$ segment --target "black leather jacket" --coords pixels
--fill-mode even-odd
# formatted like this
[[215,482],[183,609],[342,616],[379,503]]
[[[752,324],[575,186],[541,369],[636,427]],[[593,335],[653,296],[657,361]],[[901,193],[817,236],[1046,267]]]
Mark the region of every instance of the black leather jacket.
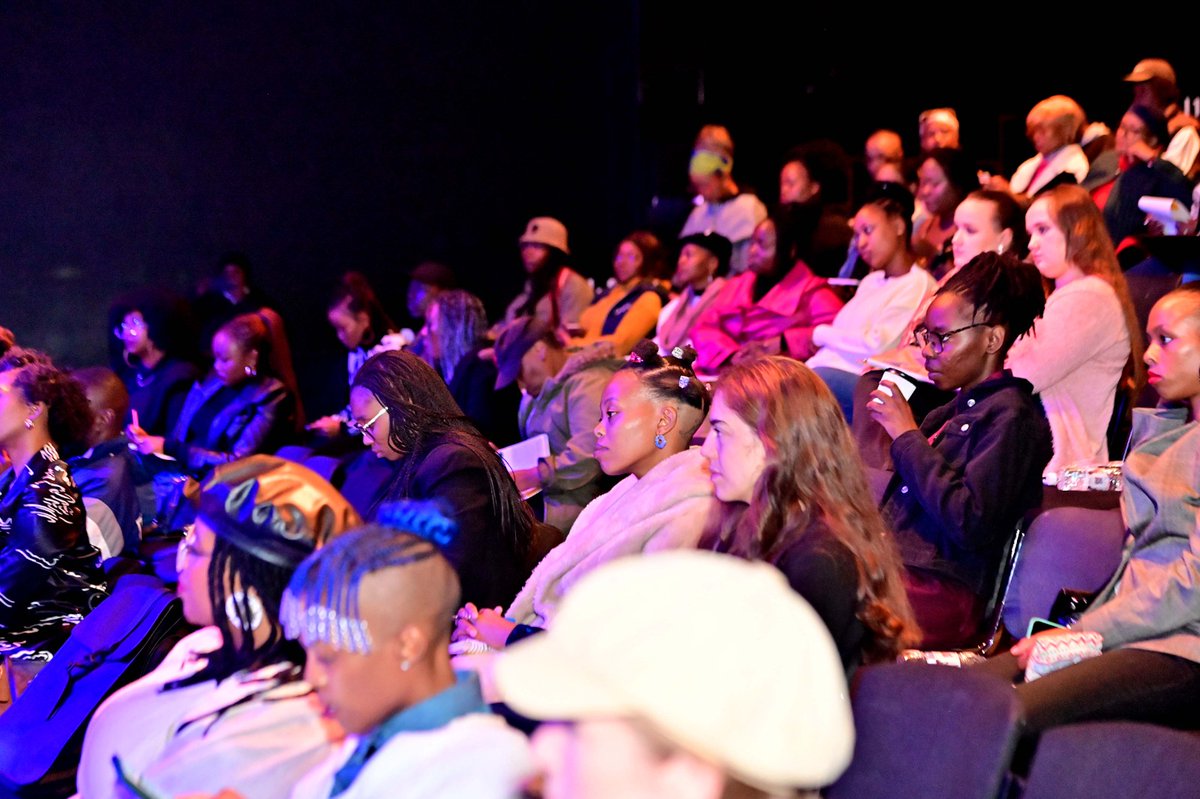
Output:
[[295,411],[295,397],[278,379],[261,376],[246,381],[238,388],[238,393],[217,412],[207,431],[186,441],[192,420],[201,407],[213,397],[223,385],[218,377],[211,375],[202,382],[195,384],[187,397],[171,438],[165,439],[164,452],[177,459],[187,471],[201,476],[216,466],[236,460],[255,453],[272,451],[283,443],[292,429]]

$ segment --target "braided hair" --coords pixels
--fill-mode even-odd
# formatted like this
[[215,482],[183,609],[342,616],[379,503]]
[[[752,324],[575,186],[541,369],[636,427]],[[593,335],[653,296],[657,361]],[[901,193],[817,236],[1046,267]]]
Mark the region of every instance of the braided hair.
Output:
[[1013,255],[985,252],[978,255],[947,280],[946,284],[938,290],[937,295],[957,294],[974,308],[976,316],[982,315],[984,324],[1005,326],[1004,346],[999,355],[1001,361],[1014,342],[1032,328],[1035,320],[1043,314],[1046,300],[1040,273],[1036,268]]
[[711,402],[711,395],[706,385],[698,379],[692,367],[698,355],[695,349],[687,345],[676,347],[668,354],[661,355],[655,342],[643,339],[634,347],[620,371],[630,371],[636,374],[639,380],[652,397],[658,400],[675,401],[696,409],[700,412],[695,429],[683,431],[689,440],[706,418]]

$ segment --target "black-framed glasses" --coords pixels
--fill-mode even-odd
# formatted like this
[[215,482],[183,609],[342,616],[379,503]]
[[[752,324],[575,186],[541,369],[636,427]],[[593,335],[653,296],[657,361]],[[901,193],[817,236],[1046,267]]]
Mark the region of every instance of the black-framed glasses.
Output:
[[386,406],[382,406],[380,409],[371,419],[364,423],[352,423],[349,428],[349,432],[359,435],[373,435],[370,430],[386,412],[390,411]]
[[935,354],[941,354],[950,338],[957,334],[976,327],[990,325],[986,321],[969,325],[943,333],[932,331],[923,326],[918,328],[914,331],[914,344],[922,349],[927,348]]

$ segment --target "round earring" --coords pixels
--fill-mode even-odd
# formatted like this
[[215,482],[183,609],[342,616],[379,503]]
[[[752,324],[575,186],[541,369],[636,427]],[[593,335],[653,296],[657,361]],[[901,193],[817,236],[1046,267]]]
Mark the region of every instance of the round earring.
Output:
[[244,371],[247,377],[253,377],[257,375],[257,369],[252,365],[247,365],[244,367]]
[[[253,593],[247,594],[237,591],[228,596],[225,601],[225,613],[230,622],[244,632],[249,632],[258,628],[264,620],[265,610],[260,599]],[[248,619],[242,615],[243,604],[250,615]]]
[[406,659],[401,662],[400,667],[402,671],[406,672],[410,670],[411,664],[409,660]]
[[665,436],[660,433],[655,436],[654,440],[654,444],[656,448],[661,449],[665,449],[667,442]]
[[32,430],[34,426],[34,422],[33,422],[32,418],[26,418],[24,421],[24,427],[28,430]]

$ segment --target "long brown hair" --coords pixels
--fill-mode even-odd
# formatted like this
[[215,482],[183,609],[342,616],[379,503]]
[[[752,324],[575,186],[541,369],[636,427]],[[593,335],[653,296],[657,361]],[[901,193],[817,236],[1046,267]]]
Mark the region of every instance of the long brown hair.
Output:
[[813,518],[821,520],[853,556],[858,572],[858,617],[874,635],[865,652],[867,662],[887,659],[916,642],[919,635],[900,578],[901,563],[898,551],[871,496],[858,452],[838,403],[826,385],[806,365],[787,357],[773,356],[731,365],[722,374],[716,388],[726,406],[757,432],[766,452],[766,464],[747,506],[724,502],[718,523],[722,539],[733,542],[734,553],[746,557],[770,559],[793,539],[804,534]]
[[1130,340],[1130,357],[1122,377],[1126,387],[1136,394],[1145,383],[1145,367],[1143,362],[1144,342],[1127,283],[1120,266],[1102,214],[1086,190],[1076,185],[1061,185],[1038,197],[1047,201],[1051,217],[1065,238],[1066,259],[1085,274],[1099,277],[1111,285],[1121,306]]

